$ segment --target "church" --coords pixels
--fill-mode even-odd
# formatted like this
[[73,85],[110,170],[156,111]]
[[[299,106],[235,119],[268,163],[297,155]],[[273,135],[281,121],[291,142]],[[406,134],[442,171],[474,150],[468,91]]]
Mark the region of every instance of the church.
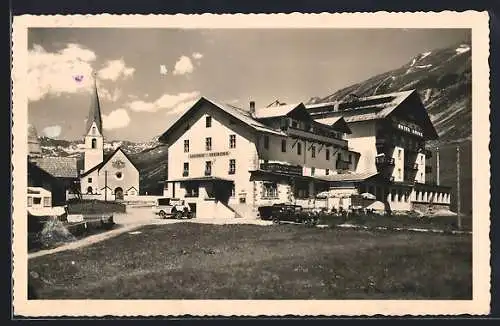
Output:
[[128,196],[135,196],[139,195],[139,172],[130,157],[119,147],[109,155],[104,156],[104,144],[103,123],[96,81],[94,78],[94,90],[92,96],[89,114],[86,123],[84,139],[84,169],[80,175],[81,194],[86,195],[96,195],[99,199],[110,200],[126,200]]

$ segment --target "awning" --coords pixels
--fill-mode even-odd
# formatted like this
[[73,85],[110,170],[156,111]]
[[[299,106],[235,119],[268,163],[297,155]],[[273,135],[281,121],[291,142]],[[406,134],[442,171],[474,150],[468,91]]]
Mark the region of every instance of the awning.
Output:
[[234,182],[233,180],[212,176],[208,176],[204,177],[190,177],[192,178],[186,177],[186,178],[170,180],[169,180],[164,181],[168,183],[177,182],[211,182],[209,181],[216,182],[228,182],[232,183]]

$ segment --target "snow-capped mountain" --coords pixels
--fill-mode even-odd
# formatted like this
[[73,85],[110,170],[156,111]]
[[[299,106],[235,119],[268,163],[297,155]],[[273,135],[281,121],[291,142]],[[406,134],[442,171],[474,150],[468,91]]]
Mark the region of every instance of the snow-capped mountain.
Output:
[[407,64],[395,69],[373,77],[359,83],[337,91],[328,96],[311,98],[308,103],[320,103],[341,100],[352,93],[360,97],[407,90],[412,89],[417,89],[440,136],[440,142],[448,142],[471,137],[472,102],[471,97],[472,86],[471,71],[471,46],[467,43],[460,43],[448,48],[422,52],[411,58]]

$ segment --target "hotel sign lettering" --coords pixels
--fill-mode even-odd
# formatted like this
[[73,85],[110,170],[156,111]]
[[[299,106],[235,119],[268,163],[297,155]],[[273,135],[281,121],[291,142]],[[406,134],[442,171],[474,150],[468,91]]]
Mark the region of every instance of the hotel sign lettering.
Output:
[[399,123],[397,123],[397,128],[405,132],[416,135],[422,137],[423,137],[423,133],[419,130],[415,129],[403,124]]
[[205,153],[189,154],[189,158],[197,158],[214,157],[223,156],[227,156],[231,153],[228,151],[224,151],[226,152],[211,152]]

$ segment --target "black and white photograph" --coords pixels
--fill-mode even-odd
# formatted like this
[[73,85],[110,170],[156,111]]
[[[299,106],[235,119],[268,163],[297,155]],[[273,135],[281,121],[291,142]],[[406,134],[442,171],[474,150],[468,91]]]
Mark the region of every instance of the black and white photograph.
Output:
[[488,14],[480,12],[383,14],[215,16],[24,16],[14,19],[13,60],[13,198],[14,308],[25,316],[90,315],[241,315],[481,314],[489,311],[489,177]]

